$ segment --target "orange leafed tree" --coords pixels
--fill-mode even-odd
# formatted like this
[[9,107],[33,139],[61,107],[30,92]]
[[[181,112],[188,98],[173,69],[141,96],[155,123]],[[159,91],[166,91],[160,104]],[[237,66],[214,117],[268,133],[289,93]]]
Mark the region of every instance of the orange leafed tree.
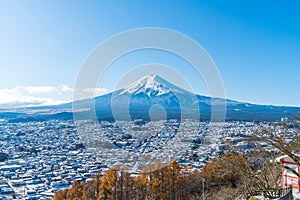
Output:
[[98,200],[104,199],[109,200],[117,199],[116,198],[116,194],[117,186],[116,188],[117,182],[117,171],[114,169],[109,169],[105,175],[103,176],[102,181],[99,187],[99,191]]

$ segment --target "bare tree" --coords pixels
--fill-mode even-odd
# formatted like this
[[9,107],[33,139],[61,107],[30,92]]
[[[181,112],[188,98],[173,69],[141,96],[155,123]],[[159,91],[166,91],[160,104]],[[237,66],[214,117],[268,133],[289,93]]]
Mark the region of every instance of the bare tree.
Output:
[[[288,133],[291,126],[294,128],[296,127],[294,122],[294,124],[280,124],[274,128],[269,128],[262,131],[253,135],[252,140],[258,142],[264,142],[274,148],[282,154],[286,155],[296,163],[296,165],[300,166],[300,158],[298,154],[297,153],[300,149],[300,137],[299,130],[300,129],[296,128],[296,130],[292,135],[292,140],[291,140],[287,137],[291,137]],[[288,166],[282,166],[297,176],[300,177],[300,173]],[[276,127],[280,126],[282,130],[280,135],[276,132]],[[296,117],[297,121],[300,119]]]

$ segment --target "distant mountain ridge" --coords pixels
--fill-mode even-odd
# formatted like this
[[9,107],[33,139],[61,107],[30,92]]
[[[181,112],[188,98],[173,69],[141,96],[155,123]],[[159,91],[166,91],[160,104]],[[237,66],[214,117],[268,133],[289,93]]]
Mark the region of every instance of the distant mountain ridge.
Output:
[[[226,120],[266,121],[277,121],[284,117],[291,118],[300,114],[300,107],[274,106],[250,104],[227,99],[215,98],[195,94],[175,85],[156,75],[148,75],[118,90],[108,94],[96,97],[93,99],[86,99],[73,102],[73,107],[76,110],[72,110],[72,103],[68,103],[54,106],[49,106],[35,107],[19,109],[15,112],[0,112],[0,118],[6,118],[16,122],[21,121],[56,119],[73,119],[73,112],[81,119],[93,118],[93,111],[95,111],[97,119],[102,120],[107,120],[112,121],[117,119],[122,120],[143,119],[147,120],[151,119],[150,113],[153,106],[158,105],[166,114],[166,119],[181,119],[184,112],[184,118],[199,118],[200,114],[200,120],[210,120],[212,107],[214,107],[216,113],[220,107],[220,110],[226,106]],[[160,118],[161,112],[157,112],[156,120]]]

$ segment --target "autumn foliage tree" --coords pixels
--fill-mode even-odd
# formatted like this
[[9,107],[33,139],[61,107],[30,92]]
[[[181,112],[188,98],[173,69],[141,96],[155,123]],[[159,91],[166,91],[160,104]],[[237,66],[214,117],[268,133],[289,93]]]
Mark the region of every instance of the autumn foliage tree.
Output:
[[[100,174],[94,177],[92,181],[81,183],[75,182],[70,189],[60,191],[54,196],[54,200],[64,199],[69,200],[78,199],[87,200],[85,199],[100,200],[108,199],[125,200],[130,199],[141,200],[148,199],[159,200],[159,199],[174,200],[198,199],[202,195],[201,184],[202,178],[205,178],[206,182],[205,191],[213,193],[223,187],[229,188],[236,191],[237,186],[242,183],[240,171],[244,166],[242,163],[248,160],[241,155],[228,154],[221,158],[213,161],[207,165],[200,171],[194,170],[193,172],[190,167],[180,165],[175,161],[173,161],[167,165],[160,163],[155,163],[148,166],[136,176],[132,176],[125,168],[113,168],[109,170],[103,175]],[[219,199],[214,197],[209,198],[210,196],[206,193],[207,199]],[[233,194],[231,190],[229,193]]]
[[103,176],[101,184],[99,186],[99,194],[97,199],[99,200],[104,199],[111,200],[116,199],[117,185],[117,172],[115,169],[111,169]]

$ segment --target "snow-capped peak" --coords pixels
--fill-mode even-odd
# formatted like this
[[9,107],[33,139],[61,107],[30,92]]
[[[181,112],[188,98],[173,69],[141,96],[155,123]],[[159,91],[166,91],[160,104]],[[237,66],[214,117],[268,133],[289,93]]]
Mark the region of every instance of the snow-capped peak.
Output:
[[158,76],[159,75],[147,75],[129,85],[124,88],[121,94],[126,93],[136,94],[140,93],[144,93],[148,95],[149,97],[152,96],[158,96],[172,92],[172,84]]

